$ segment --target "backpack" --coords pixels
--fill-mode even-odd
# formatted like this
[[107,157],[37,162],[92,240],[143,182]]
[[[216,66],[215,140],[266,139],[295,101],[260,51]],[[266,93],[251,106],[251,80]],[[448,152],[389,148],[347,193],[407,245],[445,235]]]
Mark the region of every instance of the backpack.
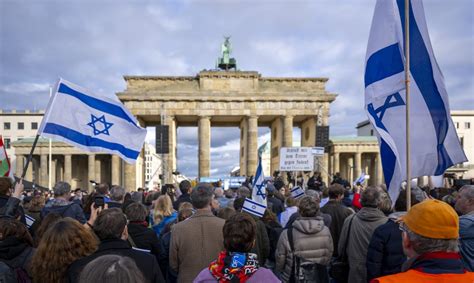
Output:
[[10,261],[3,261],[5,260],[0,261],[0,283],[28,283],[32,282],[30,277],[26,271],[23,267],[26,261],[29,257],[33,250],[34,249],[29,249],[29,251],[25,253],[25,252],[16,258]]
[[293,228],[294,227],[290,226],[287,231],[291,252],[293,255],[293,260],[292,271],[290,277],[290,283],[304,283],[308,282],[315,283],[328,283],[329,279],[326,266],[316,263],[307,260],[302,257],[295,254],[294,244],[293,239]]

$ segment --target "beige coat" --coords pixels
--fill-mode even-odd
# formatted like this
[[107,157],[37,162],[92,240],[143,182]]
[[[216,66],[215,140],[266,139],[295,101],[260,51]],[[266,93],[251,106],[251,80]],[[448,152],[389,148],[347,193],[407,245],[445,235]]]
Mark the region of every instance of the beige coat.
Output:
[[[322,217],[317,216],[312,218],[302,217],[298,218],[293,224],[293,236],[295,253],[306,260],[323,265],[328,265],[333,253],[333,241],[329,229],[325,225]],[[293,256],[288,239],[287,229],[285,229],[280,236],[275,254],[276,264],[276,269],[281,275],[280,279],[284,282],[288,282],[290,277],[293,263]]]
[[222,229],[224,225],[225,221],[214,216],[211,211],[197,211],[194,215],[182,222],[175,224],[172,229],[171,236],[169,263],[171,268],[178,273],[178,282],[188,283],[193,281],[203,268],[208,267],[210,263],[217,258],[219,252],[224,250]]

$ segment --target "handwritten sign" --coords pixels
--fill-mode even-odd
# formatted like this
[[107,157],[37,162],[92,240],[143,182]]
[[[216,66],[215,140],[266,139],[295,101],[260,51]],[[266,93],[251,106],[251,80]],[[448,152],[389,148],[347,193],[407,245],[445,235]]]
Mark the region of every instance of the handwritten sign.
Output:
[[314,156],[311,147],[282,147],[280,150],[280,171],[312,171],[314,168]]

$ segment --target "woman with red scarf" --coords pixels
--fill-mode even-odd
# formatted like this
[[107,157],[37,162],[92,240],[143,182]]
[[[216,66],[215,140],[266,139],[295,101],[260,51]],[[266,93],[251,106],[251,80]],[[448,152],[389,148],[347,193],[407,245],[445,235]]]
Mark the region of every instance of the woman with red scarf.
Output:
[[208,282],[225,282],[240,283],[245,282],[249,283],[256,282],[280,282],[280,280],[268,269],[259,266],[256,254],[250,253],[250,251],[255,244],[256,232],[256,223],[250,215],[239,212],[229,218],[226,222],[223,228],[224,246],[226,249],[219,254],[217,259],[210,264],[208,268],[203,269],[194,280],[195,283]]

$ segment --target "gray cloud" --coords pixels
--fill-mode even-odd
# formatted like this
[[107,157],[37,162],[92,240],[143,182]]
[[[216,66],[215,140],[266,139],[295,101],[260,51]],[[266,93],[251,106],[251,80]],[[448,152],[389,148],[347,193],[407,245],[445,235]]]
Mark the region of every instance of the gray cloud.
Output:
[[[328,77],[327,90],[340,94],[331,107],[331,135],[355,134],[355,123],[366,118],[363,108],[363,78],[365,51],[374,5],[373,0],[343,1],[318,0],[314,1],[158,1],[135,0],[119,1],[61,0],[23,1],[4,0],[0,2],[0,100],[2,109],[45,108],[48,98],[48,88],[59,76],[99,93],[112,93],[124,90],[123,75],[193,75],[205,68],[212,68],[219,53],[223,35],[231,35],[239,68],[243,70],[257,70],[264,76],[305,76]],[[468,0],[449,1],[434,0],[425,2],[425,11],[434,50],[445,77],[452,109],[473,109],[474,77],[474,21],[473,17],[474,1]],[[239,137],[238,129],[217,129],[212,132],[212,168],[217,175],[227,172],[232,165],[238,164],[238,153],[231,146]],[[197,173],[197,128],[179,128],[179,169],[192,176]]]

